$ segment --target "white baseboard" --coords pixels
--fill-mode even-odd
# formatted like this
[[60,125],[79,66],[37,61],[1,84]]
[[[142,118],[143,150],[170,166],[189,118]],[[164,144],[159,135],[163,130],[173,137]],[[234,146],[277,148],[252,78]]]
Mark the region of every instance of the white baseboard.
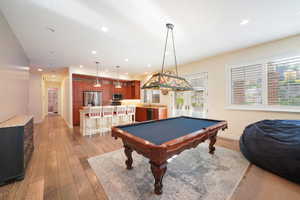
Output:
[[73,125],[69,124],[62,116],[62,118],[66,124],[67,124],[68,128],[73,129]]
[[73,129],[73,125],[71,125],[68,123],[66,123],[69,128],[72,129]]
[[227,134],[222,134],[217,136],[220,138],[221,138],[233,140],[239,141],[239,138],[241,137],[233,135],[227,135],[229,134],[225,135]]

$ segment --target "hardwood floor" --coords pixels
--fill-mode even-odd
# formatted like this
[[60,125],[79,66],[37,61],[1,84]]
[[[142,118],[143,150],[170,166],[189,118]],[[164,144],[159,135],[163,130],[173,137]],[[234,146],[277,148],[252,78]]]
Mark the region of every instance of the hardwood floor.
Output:
[[[108,199],[99,181],[87,162],[87,158],[108,152],[116,150],[122,147],[121,140],[115,140],[109,135],[105,136],[83,137],[79,134],[78,128],[74,128],[74,130],[68,129],[61,117],[57,116],[49,116],[40,124],[35,126],[35,151],[28,167],[25,179],[23,181],[12,183],[8,185],[0,187],[0,200],[23,199],[33,200],[37,199],[70,200],[82,199],[86,200],[101,199]],[[290,182],[277,176],[251,165],[243,179],[230,200],[261,200],[270,199],[274,200],[285,199],[300,199],[300,186]],[[238,143],[234,141],[223,139],[219,139],[217,145],[223,146],[234,150],[238,150]]]

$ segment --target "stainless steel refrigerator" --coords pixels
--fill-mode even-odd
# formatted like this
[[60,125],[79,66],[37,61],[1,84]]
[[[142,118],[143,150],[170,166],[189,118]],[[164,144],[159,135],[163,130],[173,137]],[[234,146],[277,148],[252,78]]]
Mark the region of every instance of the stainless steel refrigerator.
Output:
[[83,94],[83,106],[101,106],[102,104],[102,92],[96,91],[84,91]]

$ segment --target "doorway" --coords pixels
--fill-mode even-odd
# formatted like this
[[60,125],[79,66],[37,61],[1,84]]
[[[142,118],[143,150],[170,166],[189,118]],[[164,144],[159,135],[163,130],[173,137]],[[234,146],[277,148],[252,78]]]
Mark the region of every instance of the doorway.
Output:
[[186,79],[190,82],[194,89],[193,91],[179,92],[175,92],[174,97],[174,106],[173,115],[176,116],[182,116],[182,115],[186,116],[202,118],[205,118],[207,114],[207,87],[208,73],[206,72],[202,72],[204,73],[199,73],[187,76],[186,75]]
[[48,113],[51,114],[58,114],[58,88],[48,88]]

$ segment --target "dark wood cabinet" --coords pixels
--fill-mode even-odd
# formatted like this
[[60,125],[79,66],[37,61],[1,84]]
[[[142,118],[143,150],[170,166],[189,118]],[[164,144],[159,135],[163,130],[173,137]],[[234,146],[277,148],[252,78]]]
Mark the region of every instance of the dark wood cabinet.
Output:
[[166,119],[168,116],[167,111],[167,107],[162,106],[154,107],[146,107],[142,106],[140,107],[136,107],[136,121],[141,122],[143,121],[154,120]]
[[[33,118],[31,117],[23,120],[26,124],[17,124],[19,125],[1,127],[0,130],[0,185],[6,184],[8,182],[12,180],[21,180],[25,177],[25,172],[34,149],[33,123]],[[17,121],[22,121],[18,119]]]
[[131,86],[131,98],[134,99],[140,99],[140,81],[134,80],[136,81],[132,81]]
[[147,109],[143,107],[136,107],[136,121],[140,122],[144,121],[147,121]]
[[167,111],[167,107],[159,107],[161,108],[157,108],[153,110],[153,120],[155,120],[166,119],[168,114]]

